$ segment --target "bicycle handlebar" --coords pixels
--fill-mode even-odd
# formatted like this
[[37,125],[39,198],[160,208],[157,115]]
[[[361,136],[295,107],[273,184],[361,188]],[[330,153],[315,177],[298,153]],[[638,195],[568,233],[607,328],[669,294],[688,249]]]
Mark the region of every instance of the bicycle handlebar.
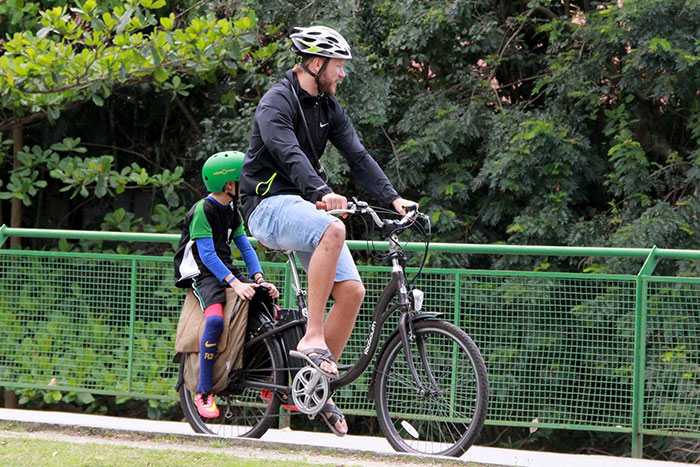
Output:
[[[353,202],[347,202],[347,209],[337,209],[326,211],[331,214],[347,216],[349,214],[369,214],[376,225],[380,229],[382,237],[390,239],[390,256],[392,256],[394,261],[402,261],[394,255],[397,249],[402,250],[398,240],[398,235],[402,232],[416,225],[424,237],[425,243],[425,252],[419,268],[414,277],[410,282],[409,289],[413,287],[415,281],[421,273],[427,259],[429,249],[430,237],[430,217],[418,210],[418,205],[414,204],[405,207],[407,212],[398,220],[383,220],[374,209],[366,202],[353,198]],[[421,222],[415,223],[418,218],[424,219],[428,228],[427,233]],[[317,209],[323,209],[327,206],[321,201],[316,203]],[[380,212],[391,212],[381,208]],[[405,256],[403,262],[403,266],[405,266]],[[380,258],[386,258],[385,255]]]
[[[405,226],[419,217],[429,219],[429,217],[417,210],[417,205],[413,204],[405,207],[407,212],[400,220],[385,220],[381,219],[375,210],[366,202],[355,199],[348,203],[347,209],[336,209],[327,211],[331,215],[354,214],[369,214],[377,226],[381,229],[384,236],[388,236]],[[316,204],[317,209],[326,209],[326,204],[319,200]]]

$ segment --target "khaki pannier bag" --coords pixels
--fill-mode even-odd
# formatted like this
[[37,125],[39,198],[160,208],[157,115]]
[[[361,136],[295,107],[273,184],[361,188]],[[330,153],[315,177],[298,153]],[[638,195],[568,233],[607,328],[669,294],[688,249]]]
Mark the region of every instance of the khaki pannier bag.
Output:
[[[212,393],[218,393],[226,387],[228,376],[231,370],[241,368],[243,361],[243,346],[245,338],[249,305],[249,301],[239,300],[233,289],[226,289],[226,300],[223,312],[224,325],[222,333],[217,343],[217,354],[214,361],[212,372]],[[185,298],[178,324],[175,345],[175,351],[182,353],[185,360],[184,367],[184,383],[188,390],[194,394],[197,390],[199,379],[200,353],[200,345],[205,326],[205,317],[198,301],[190,289]]]

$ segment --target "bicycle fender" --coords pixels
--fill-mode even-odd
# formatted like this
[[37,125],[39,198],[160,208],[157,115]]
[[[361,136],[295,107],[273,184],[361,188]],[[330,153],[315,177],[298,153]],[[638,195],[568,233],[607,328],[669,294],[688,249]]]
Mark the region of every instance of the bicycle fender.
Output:
[[[374,386],[376,378],[378,362],[380,362],[382,358],[387,346],[399,332],[399,328],[397,327],[392,332],[388,338],[384,342],[378,354],[375,367],[372,373],[371,379],[369,384],[367,397],[370,402],[373,402],[374,392]],[[437,312],[418,312],[410,317],[411,322],[415,322],[430,319],[435,319],[443,313]]]
[[174,388],[175,392],[179,393],[181,389],[184,384],[184,374],[183,370],[184,356],[183,354],[178,352],[174,357],[173,362],[178,357],[178,378],[176,384]]

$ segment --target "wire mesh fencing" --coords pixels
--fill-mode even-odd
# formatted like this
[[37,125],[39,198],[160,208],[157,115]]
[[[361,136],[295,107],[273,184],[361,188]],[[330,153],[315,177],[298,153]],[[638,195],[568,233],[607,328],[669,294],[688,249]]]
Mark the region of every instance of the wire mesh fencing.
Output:
[[[461,269],[426,269],[415,285],[425,292],[424,311],[435,312],[465,330],[479,346],[487,365],[491,392],[487,424],[585,429],[700,437],[700,278],[665,277],[508,271],[477,271]],[[175,332],[185,291],[173,287],[171,257],[16,250],[0,250],[0,386],[59,390],[149,398],[174,399],[178,366],[172,362]],[[339,364],[352,364],[366,345],[374,305],[391,275],[390,267],[359,266],[367,292],[355,329]],[[367,396],[372,372],[368,371],[354,383],[339,390],[334,398],[346,413],[374,415],[374,408]],[[279,287],[283,306],[295,304],[286,263],[263,263],[267,278]],[[390,318],[382,332],[387,338],[399,316]],[[641,388],[641,400],[635,397],[635,388]],[[635,413],[641,422],[635,426]]]

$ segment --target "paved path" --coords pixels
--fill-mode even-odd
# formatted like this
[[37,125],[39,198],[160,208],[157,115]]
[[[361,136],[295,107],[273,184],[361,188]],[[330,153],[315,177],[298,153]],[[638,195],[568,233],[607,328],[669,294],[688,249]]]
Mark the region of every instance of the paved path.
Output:
[[[608,456],[576,455],[473,446],[458,460],[505,466],[524,467],[667,467],[691,466],[691,464],[614,457]],[[0,408],[0,420],[71,426],[75,426],[154,433],[192,435],[193,431],[187,423],[179,422],[171,422],[46,411],[38,411]],[[269,430],[262,438],[262,442],[272,442],[299,446],[303,445],[328,448],[334,448],[386,454],[394,454],[393,450],[384,438],[347,435],[341,439],[330,433],[324,433],[283,430]]]

